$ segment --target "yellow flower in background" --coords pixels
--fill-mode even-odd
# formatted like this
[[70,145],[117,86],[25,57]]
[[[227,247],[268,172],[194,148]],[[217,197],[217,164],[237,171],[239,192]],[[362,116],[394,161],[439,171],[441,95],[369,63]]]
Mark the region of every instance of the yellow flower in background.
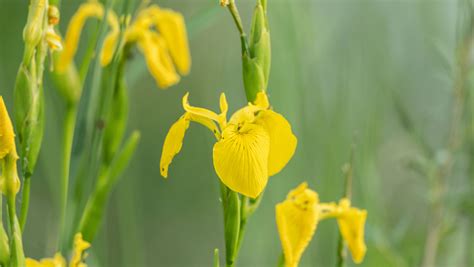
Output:
[[[64,43],[64,48],[60,56],[56,67],[59,72],[65,72],[72,62],[77,50],[82,30],[88,18],[94,17],[101,20],[105,15],[104,8],[102,4],[96,1],[89,1],[89,2],[82,4],[70,20],[67,31]],[[118,36],[120,29],[118,19],[116,15],[112,10],[107,13],[107,22],[112,31],[107,36],[104,42],[105,45]]]
[[17,160],[19,159],[16,148],[15,141],[15,135],[12,123],[7,110],[2,96],[0,96],[0,160],[1,164],[0,185],[0,192],[6,195],[10,193],[13,194],[17,194],[20,189],[20,182],[17,171]]
[[248,197],[255,198],[262,192],[266,185],[269,177],[279,172],[286,165],[293,155],[298,141],[291,130],[291,126],[283,116],[271,110],[267,97],[264,92],[259,92],[256,101],[239,110],[232,115],[228,122],[226,118],[228,107],[225,95],[221,93],[220,102],[221,112],[218,114],[210,110],[189,105],[187,93],[183,98],[183,107],[186,112],[179,120],[172,125],[165,139],[160,164],[161,173],[163,177],[168,177],[168,168],[174,157],[181,149],[184,136],[190,121],[198,122],[213,132],[217,139],[213,149],[213,161],[216,172],[222,182],[231,189]]
[[361,263],[365,255],[367,249],[364,240],[364,228],[367,216],[367,211],[351,207],[350,200],[344,198],[340,201],[339,206],[341,210],[339,216],[337,216],[337,219],[340,231],[343,238],[347,244],[351,252],[352,258],[355,263]]
[[77,233],[74,238],[74,244],[73,253],[68,266],[66,261],[60,253],[56,253],[53,258],[46,258],[39,261],[29,258],[26,259],[26,267],[65,267],[67,266],[72,267],[88,267],[84,262],[85,257],[87,256],[85,252],[86,249],[90,248],[90,243],[82,239],[82,233]]
[[310,189],[308,189],[307,183],[303,183],[289,193],[286,200],[276,205],[276,220],[283,250],[285,261],[287,267],[293,267],[297,266],[304,251],[311,240],[317,227],[319,219],[319,212],[317,208],[319,201],[318,194]]
[[360,210],[351,206],[350,201],[345,198],[341,199],[339,204],[333,203],[320,203],[317,193],[308,188],[307,183],[303,183],[289,193],[286,200],[276,205],[276,220],[285,259],[285,266],[290,267],[294,267],[298,266],[301,256],[315,233],[317,225],[319,221],[331,218],[336,218],[338,223],[339,229],[344,240],[348,244],[354,263],[361,263],[366,253],[366,247],[364,239],[364,230],[367,214],[367,210]]
[[[179,82],[180,78],[178,72],[182,75],[188,74],[191,66],[191,61],[185,24],[183,16],[179,13],[168,9],[162,9],[156,5],[152,5],[139,12],[135,20],[129,26],[127,21],[127,26],[124,33],[125,40],[122,45],[136,43],[145,58],[148,69],[154,78],[157,84],[161,88],[166,88]],[[91,17],[102,19],[105,15],[104,9],[103,5],[95,1],[89,1],[88,3],[82,4],[71,20],[67,32],[64,51],[62,53],[57,67],[59,72],[64,72],[72,61],[77,49],[82,29],[86,20]],[[115,13],[110,10],[107,16],[107,21],[111,30],[106,37],[103,44],[100,55],[100,61],[102,66],[108,65],[112,60],[119,42],[120,30],[119,22]]]

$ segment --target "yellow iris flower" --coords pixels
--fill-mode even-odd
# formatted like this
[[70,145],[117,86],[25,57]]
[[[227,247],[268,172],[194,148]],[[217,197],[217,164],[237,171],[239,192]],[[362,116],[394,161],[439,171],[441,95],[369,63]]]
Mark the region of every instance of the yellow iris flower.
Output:
[[[0,160],[2,163],[2,171],[4,175],[0,174],[0,190],[3,194],[7,195],[7,193],[17,194],[20,188],[20,181],[17,172],[17,160],[19,159],[16,148],[15,141],[15,135],[12,123],[7,110],[2,96],[0,96]],[[11,177],[14,179],[11,181],[7,181],[7,177]]]
[[[136,43],[145,57],[148,68],[160,88],[166,88],[175,84],[181,79],[178,73],[185,75],[189,73],[191,62],[186,29],[184,19],[181,14],[169,9],[162,9],[156,5],[152,5],[139,12],[136,18],[131,24],[126,27],[124,35],[125,40],[124,44],[131,43]],[[105,15],[103,5],[95,1],[89,1],[81,6],[70,21],[67,32],[64,51],[62,53],[57,68],[61,73],[65,71],[76,53],[81,32],[86,20],[91,17],[102,19]],[[108,11],[107,20],[110,30],[104,41],[100,55],[100,61],[102,66],[108,65],[112,60],[119,42],[120,31],[119,22],[116,14],[112,10]]]
[[[74,238],[74,243],[73,254],[71,259],[69,263],[69,267],[87,267],[87,265],[83,262],[86,256],[85,250],[86,250],[90,247],[90,243],[82,239],[82,233],[77,233]],[[64,257],[60,253],[56,253],[53,258],[46,258],[39,261],[29,258],[26,259],[26,267],[64,267],[68,266]]]
[[212,131],[217,139],[213,149],[213,161],[216,172],[223,183],[232,190],[255,199],[264,189],[270,176],[274,175],[283,169],[293,155],[298,141],[292,132],[290,123],[281,115],[270,109],[268,98],[264,92],[259,92],[256,101],[239,110],[232,115],[228,122],[226,117],[228,109],[227,100],[222,92],[220,99],[220,106],[221,112],[218,114],[210,110],[189,105],[187,93],[183,98],[183,107],[186,112],[179,120],[172,125],[165,139],[160,164],[161,174],[164,178],[168,176],[168,168],[176,154],[181,150],[184,137],[190,121],[198,122]]
[[312,190],[308,188],[307,183],[303,183],[289,193],[285,201],[276,205],[276,220],[285,259],[285,265],[288,267],[297,267],[304,251],[315,233],[319,221],[330,218],[336,218],[338,223],[341,234],[344,240],[348,245],[355,263],[361,263],[366,253],[366,246],[364,240],[364,228],[367,215],[367,211],[351,207],[350,201],[344,197],[338,204],[334,203],[320,203],[318,194]]

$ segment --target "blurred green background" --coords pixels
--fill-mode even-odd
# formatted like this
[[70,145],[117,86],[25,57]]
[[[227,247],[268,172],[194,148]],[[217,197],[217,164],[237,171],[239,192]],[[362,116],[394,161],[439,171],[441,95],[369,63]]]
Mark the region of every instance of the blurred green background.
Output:
[[[467,7],[465,1],[349,0],[268,0],[273,58],[268,94],[273,107],[290,121],[298,140],[298,147],[294,157],[282,172],[271,178],[260,208],[250,220],[237,266],[276,266],[281,250],[274,217],[274,205],[285,198],[288,191],[304,180],[319,193],[322,201],[336,201],[343,193],[343,175],[341,168],[349,159],[351,144],[355,143],[354,205],[369,210],[366,228],[367,256],[361,266],[419,266],[423,258],[428,225],[433,222],[432,197],[433,181],[411,168],[412,162],[442,160],[450,131],[454,84],[457,76],[456,52],[460,42],[460,25],[466,21]],[[101,232],[88,257],[94,266],[211,266],[214,247],[220,248],[222,263],[224,252],[222,211],[219,201],[218,179],[212,165],[213,136],[203,127],[192,125],[186,137],[182,151],[174,160],[167,181],[160,177],[159,166],[162,143],[171,124],[182,114],[181,97],[188,91],[193,105],[218,109],[219,92],[225,92],[232,112],[246,103],[241,76],[240,45],[237,32],[228,11],[219,7],[217,0],[154,0],[159,6],[172,8],[184,14],[188,29],[193,64],[191,73],[172,89],[160,90],[146,69],[142,55],[137,50],[127,70],[130,104],[129,130],[140,129],[142,139],[134,158],[113,194]],[[64,107],[50,81],[45,83],[47,125],[38,170],[33,178],[30,214],[24,237],[26,255],[37,258],[53,255],[57,236],[61,131]],[[467,144],[463,144],[451,172],[447,177],[448,190],[444,199],[443,225],[436,266],[474,266],[472,210],[462,208],[466,200],[472,198],[472,181]],[[22,32],[27,12],[27,1],[0,0],[0,92],[12,113],[12,91],[23,47]],[[335,222],[323,221],[301,261],[301,266],[336,266],[337,228]],[[60,29],[64,34],[69,18],[81,1],[64,0],[62,4]],[[254,0],[237,0],[247,30],[254,7]],[[433,156],[425,160],[427,149]],[[88,37],[84,34],[83,47]]]

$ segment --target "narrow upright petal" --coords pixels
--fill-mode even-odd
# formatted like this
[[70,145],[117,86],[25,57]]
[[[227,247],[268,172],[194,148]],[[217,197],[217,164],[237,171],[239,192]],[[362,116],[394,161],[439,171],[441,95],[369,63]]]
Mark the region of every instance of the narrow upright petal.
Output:
[[190,113],[194,115],[210,119],[217,122],[220,120],[219,115],[212,111],[208,109],[197,107],[191,106],[188,101],[189,93],[187,93],[183,96],[182,103],[183,107],[185,111]]
[[255,198],[262,192],[266,185],[268,180],[268,155],[270,143],[269,137],[266,131],[261,126],[248,123],[241,124],[243,125],[229,124],[222,133],[222,138],[214,145],[213,152],[213,160],[215,169],[219,177],[224,184],[231,189],[248,197]]
[[100,55],[101,65],[104,66],[108,65],[112,60],[115,52],[118,41],[119,36],[119,32],[111,32],[105,37],[104,42],[101,51]]
[[363,260],[367,249],[365,244],[364,237],[364,231],[367,214],[367,210],[360,210],[356,208],[350,206],[350,201],[347,199],[342,199],[340,202],[340,206],[343,210],[337,219],[340,231],[343,238],[347,244],[351,253],[353,259],[355,263],[361,263]]
[[177,120],[171,127],[165,139],[162,152],[160,163],[160,172],[163,177],[167,178],[168,174],[168,168],[172,161],[175,155],[179,153],[182,147],[184,137],[187,130],[189,126],[189,121],[187,118],[186,113]]
[[18,158],[16,151],[15,142],[15,136],[12,123],[7,110],[2,96],[0,96],[0,159],[4,159],[7,154],[13,154],[14,157]]
[[303,183],[289,193],[286,200],[276,205],[276,220],[285,259],[285,263],[287,267],[297,267],[302,255],[312,238],[316,230],[319,218],[316,206],[318,204],[319,200],[317,193],[309,189],[306,183]]
[[258,113],[255,123],[260,125],[266,129],[270,137],[270,149],[268,163],[268,168],[269,176],[275,175],[282,170],[293,156],[297,145],[297,139],[293,133],[289,123],[282,115],[271,110],[263,110]]

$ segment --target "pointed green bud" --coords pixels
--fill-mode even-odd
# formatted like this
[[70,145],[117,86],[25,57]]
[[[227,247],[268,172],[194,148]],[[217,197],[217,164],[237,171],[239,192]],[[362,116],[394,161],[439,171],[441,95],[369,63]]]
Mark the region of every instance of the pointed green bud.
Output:
[[255,9],[252,21],[249,44],[249,49],[243,49],[243,63],[244,83],[249,101],[254,100],[256,95],[259,91],[266,91],[268,83],[271,61],[271,53],[270,36],[266,12],[266,1],[258,0]]
[[25,44],[24,64],[28,64],[32,57],[34,53],[35,48],[39,43],[43,37],[43,32],[45,29],[45,19],[47,15],[47,7],[46,0],[31,0],[30,2],[28,15],[27,22],[24,28],[23,33],[23,37]]
[[16,128],[20,146],[19,148],[20,159],[22,163],[22,173],[28,176],[31,176],[35,167],[42,142],[44,126],[44,100],[43,91],[36,81],[35,73],[27,69],[22,65],[21,65],[18,73],[14,91],[15,119]]

